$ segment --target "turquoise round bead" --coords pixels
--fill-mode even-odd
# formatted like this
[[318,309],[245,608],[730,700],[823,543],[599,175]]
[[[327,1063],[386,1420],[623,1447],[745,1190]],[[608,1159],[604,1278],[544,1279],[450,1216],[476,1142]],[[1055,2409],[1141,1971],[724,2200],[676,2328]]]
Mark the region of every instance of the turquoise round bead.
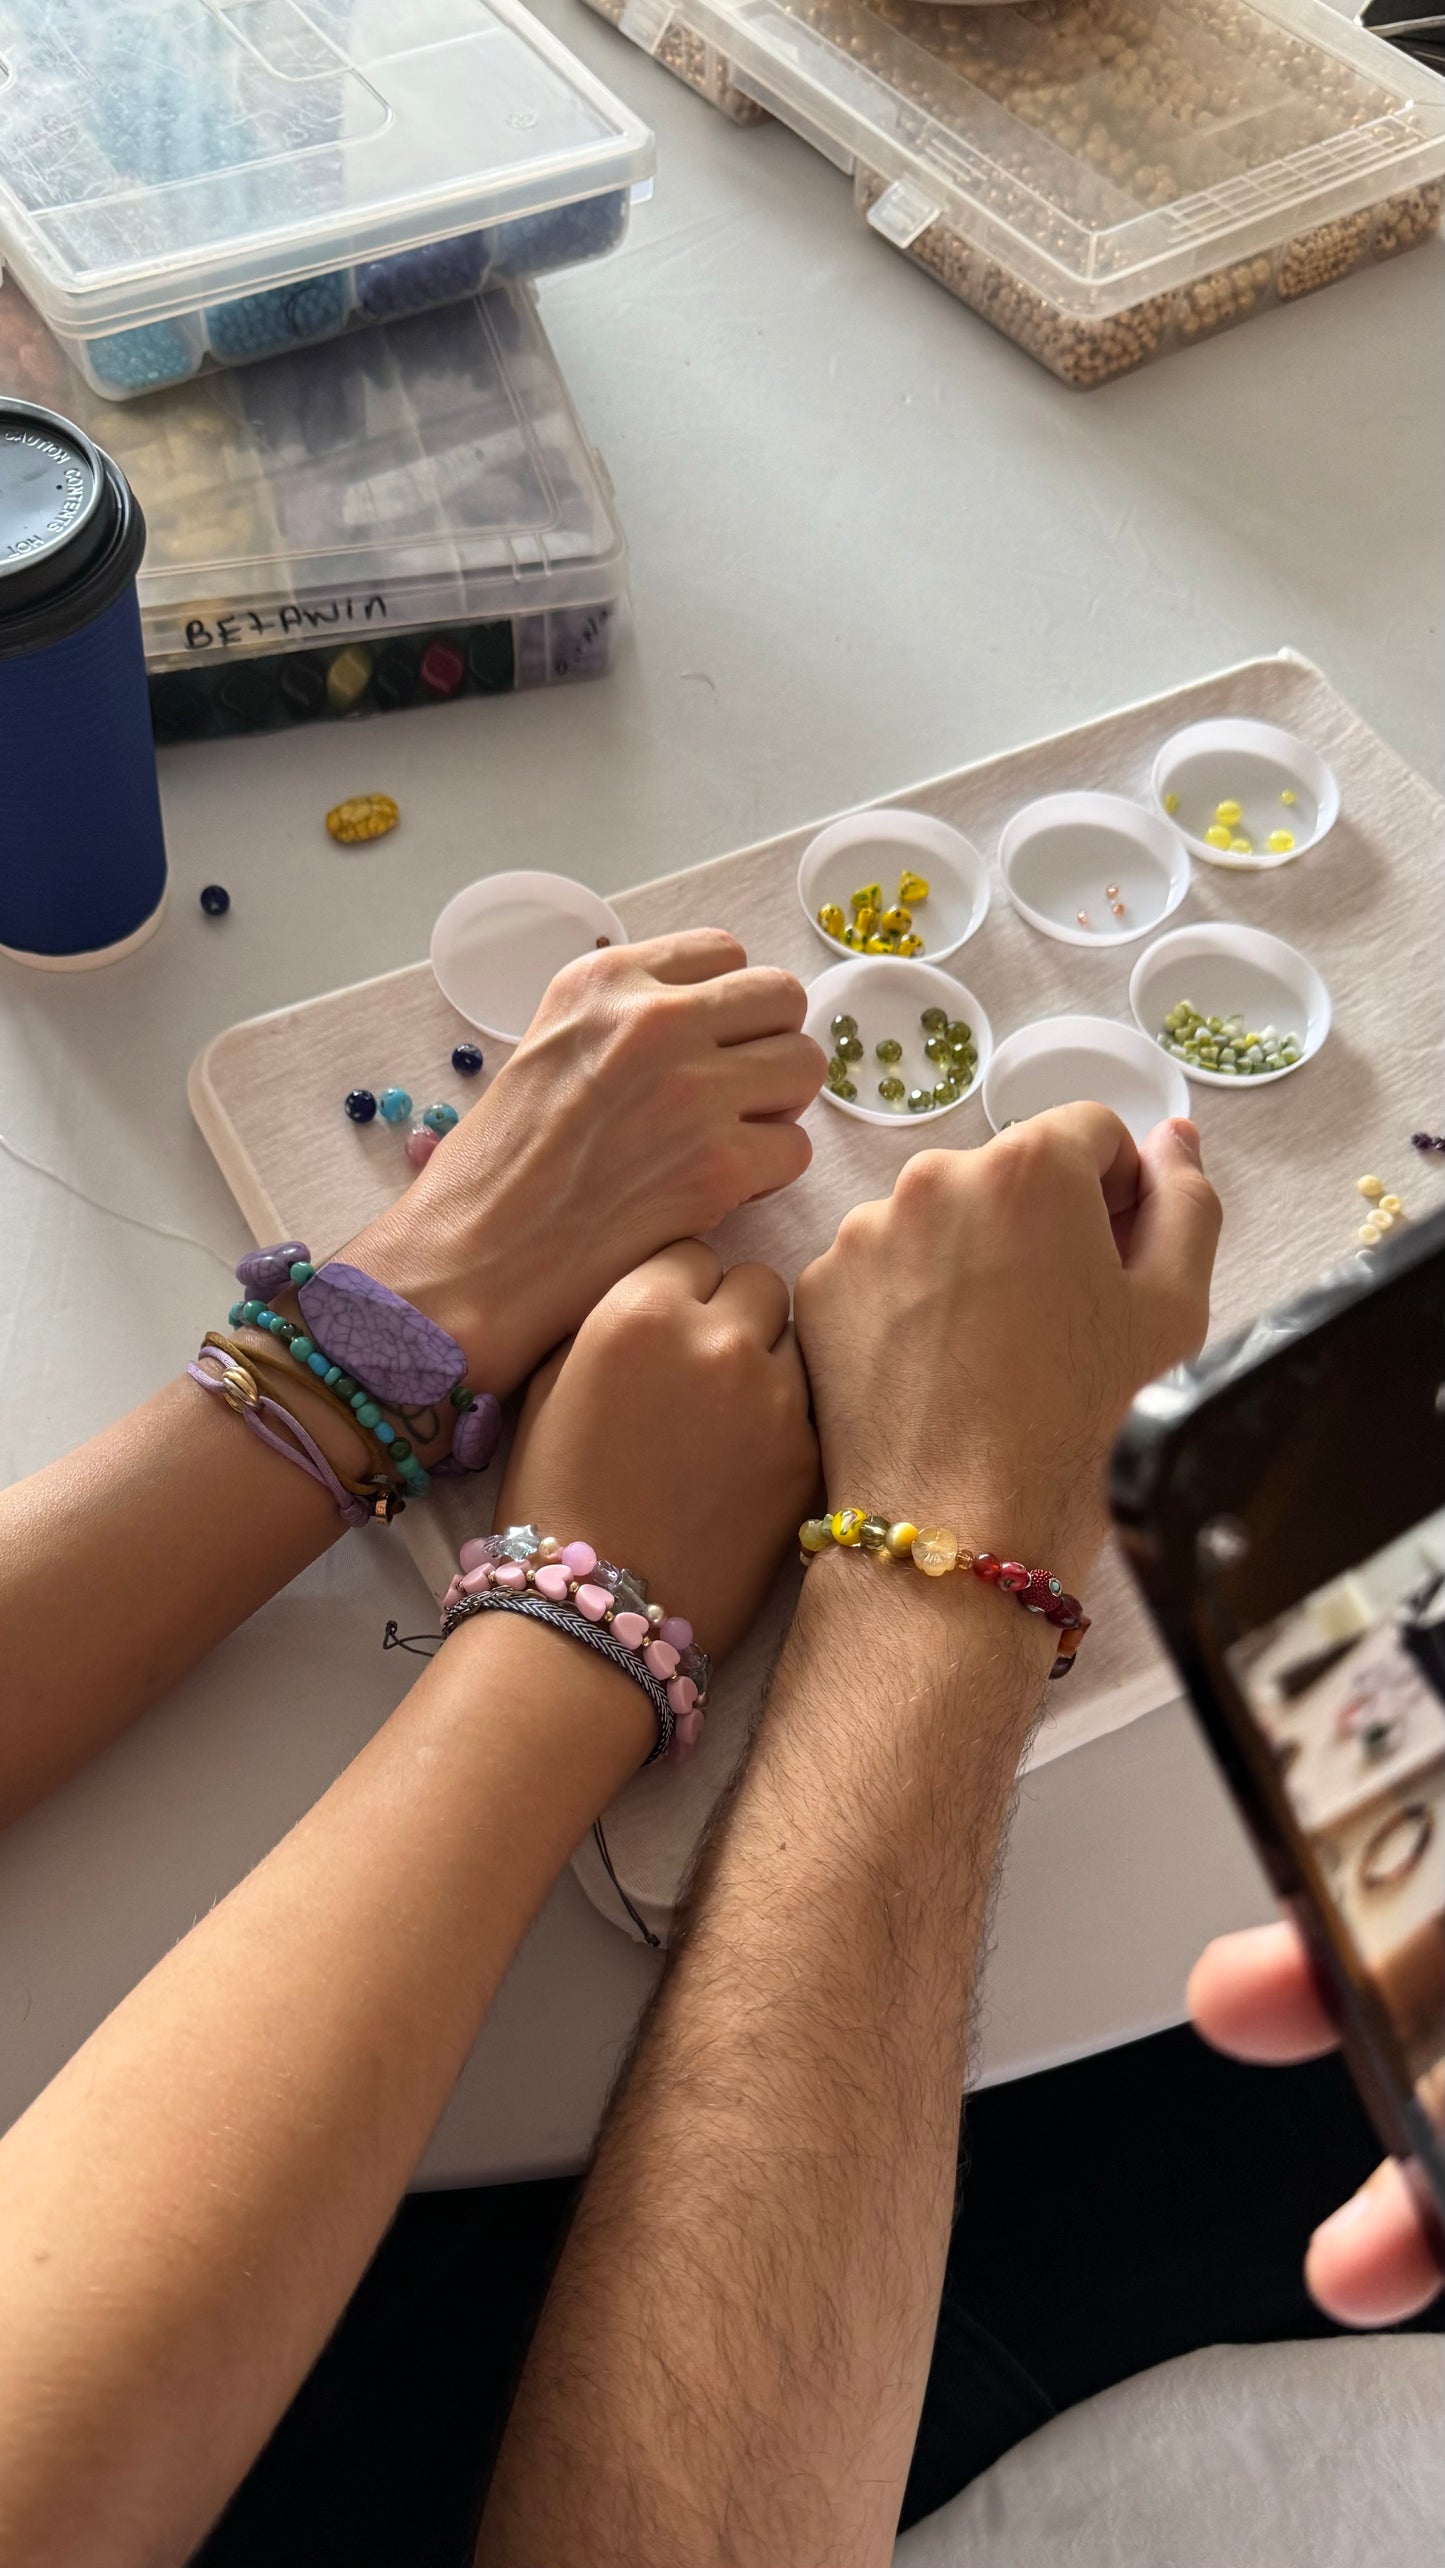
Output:
[[307,1359],[309,1368],[316,1374],[324,1378],[331,1369],[325,1354],[318,1350],[314,1350]]
[[228,1314],[228,1325],[234,1328],[242,1324],[244,1305],[239,1303],[231,1305]]
[[307,1364],[314,1351],[312,1342],[302,1334],[297,1334],[290,1341],[290,1354],[300,1364]]
[[385,1446],[393,1445],[397,1431],[384,1416],[379,1416],[376,1422],[374,1430],[377,1440]]
[[362,1389],[358,1388],[348,1395],[349,1403],[354,1412],[359,1412],[362,1407],[368,1403],[369,1395]]
[[407,1122],[412,1114],[413,1101],[409,1093],[400,1087],[393,1086],[384,1089],[378,1100],[378,1110],[381,1116],[388,1124],[399,1125]]
[[297,1261],[290,1266],[290,1280],[293,1285],[299,1287],[309,1282],[312,1278],[315,1270],[308,1261]]
[[381,1411],[374,1402],[368,1400],[355,1410],[358,1423],[369,1429],[374,1428],[381,1420]]
[[336,1388],[342,1379],[341,1369],[334,1365],[329,1365],[324,1374],[323,1379],[327,1387]]
[[455,1128],[460,1119],[456,1108],[447,1103],[439,1103],[426,1107],[421,1119],[424,1126],[442,1138]]
[[405,1474],[407,1488],[410,1493],[418,1496],[425,1495],[431,1487],[431,1475],[420,1467],[414,1467]]

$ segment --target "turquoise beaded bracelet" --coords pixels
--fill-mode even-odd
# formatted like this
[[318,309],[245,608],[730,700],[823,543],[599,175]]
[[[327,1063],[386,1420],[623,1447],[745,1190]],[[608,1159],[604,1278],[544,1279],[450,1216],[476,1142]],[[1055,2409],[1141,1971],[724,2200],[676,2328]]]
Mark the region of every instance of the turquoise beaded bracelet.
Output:
[[[267,1303],[253,1298],[233,1304],[228,1316],[231,1327],[251,1326],[272,1335],[298,1365],[308,1370],[321,1387],[384,1447],[404,1495],[419,1498],[431,1488],[431,1475],[417,1458],[402,1428],[388,1417],[369,1391],[324,1354],[298,1325],[271,1310]],[[308,1281],[311,1270],[292,1268],[292,1283]],[[473,1395],[467,1392],[464,1403],[470,1406]],[[453,1406],[463,1406],[452,1393]]]

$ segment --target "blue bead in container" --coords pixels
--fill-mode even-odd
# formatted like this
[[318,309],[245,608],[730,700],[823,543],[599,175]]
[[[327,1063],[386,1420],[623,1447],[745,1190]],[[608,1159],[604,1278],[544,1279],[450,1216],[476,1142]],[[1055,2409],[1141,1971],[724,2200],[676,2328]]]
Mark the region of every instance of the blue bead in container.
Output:
[[465,297],[481,287],[487,264],[486,234],[475,232],[358,264],[354,274],[357,307],[371,318],[392,317]]
[[34,404],[0,398],[0,952],[45,968],[74,968],[111,961],[140,944],[160,921],[167,873],[135,578],[146,540],[143,517],[119,469],[72,423]]

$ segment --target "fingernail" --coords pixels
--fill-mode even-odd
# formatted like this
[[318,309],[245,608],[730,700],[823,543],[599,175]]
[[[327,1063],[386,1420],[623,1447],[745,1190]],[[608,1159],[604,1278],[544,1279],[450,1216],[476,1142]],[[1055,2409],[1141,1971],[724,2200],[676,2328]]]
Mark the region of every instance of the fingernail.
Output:
[[1178,1145],[1196,1166],[1202,1167],[1202,1152],[1200,1135],[1197,1127],[1192,1120],[1185,1118],[1171,1119],[1170,1129]]

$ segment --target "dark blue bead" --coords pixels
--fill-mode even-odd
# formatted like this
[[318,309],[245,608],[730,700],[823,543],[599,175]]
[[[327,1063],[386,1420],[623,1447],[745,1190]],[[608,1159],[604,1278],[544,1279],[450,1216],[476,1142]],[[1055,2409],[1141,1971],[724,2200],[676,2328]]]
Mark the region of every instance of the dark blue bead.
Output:
[[366,1124],[373,1120],[377,1111],[377,1102],[373,1093],[363,1088],[357,1088],[348,1093],[344,1100],[344,1109],[349,1118],[358,1124]]
[[472,1077],[480,1073],[484,1066],[484,1056],[480,1046],[465,1042],[457,1045],[451,1053],[451,1067],[462,1076]]
[[226,888],[218,884],[210,884],[202,888],[199,896],[201,908],[208,916],[220,916],[227,912],[230,906],[230,896]]

